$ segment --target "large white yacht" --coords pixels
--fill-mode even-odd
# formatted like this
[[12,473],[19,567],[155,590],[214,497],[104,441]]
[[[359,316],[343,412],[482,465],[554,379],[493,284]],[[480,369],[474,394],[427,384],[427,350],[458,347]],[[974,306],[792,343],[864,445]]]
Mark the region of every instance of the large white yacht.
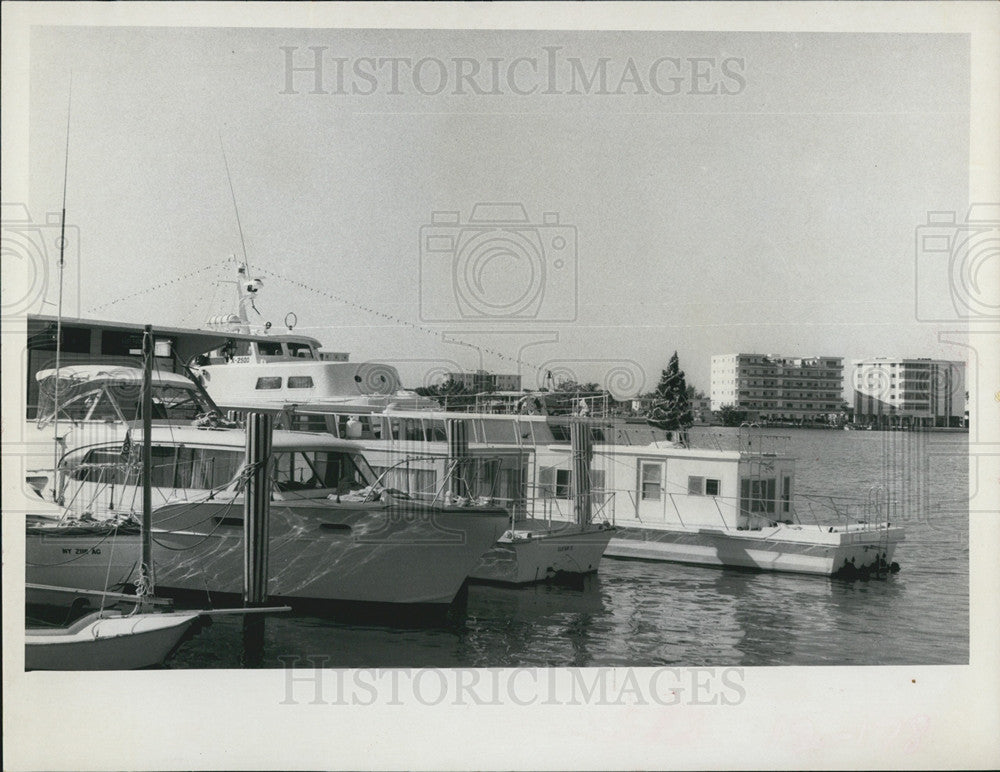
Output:
[[[318,434],[275,431],[272,449],[273,496],[270,508],[269,595],[282,599],[404,604],[450,604],[467,577],[508,526],[508,511],[483,500],[421,499],[382,485],[356,445]],[[154,558],[157,588],[215,593],[240,593],[243,581],[243,509],[245,432],[235,429],[159,426],[151,430]],[[69,452],[61,461],[60,494],[68,514],[61,521],[28,520],[26,550],[28,583],[106,592],[124,588],[136,580],[140,545],[131,517],[142,504],[136,453],[144,437],[135,429],[126,443],[103,443]]]

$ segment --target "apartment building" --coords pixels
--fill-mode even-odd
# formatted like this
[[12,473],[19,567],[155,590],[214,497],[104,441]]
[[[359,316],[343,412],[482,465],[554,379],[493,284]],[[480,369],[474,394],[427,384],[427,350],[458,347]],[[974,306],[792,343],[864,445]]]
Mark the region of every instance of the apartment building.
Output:
[[468,392],[521,391],[521,375],[496,374],[481,370],[473,372],[448,372],[446,378],[462,385]]
[[750,420],[771,420],[813,422],[828,420],[828,416],[840,411],[843,400],[843,358],[824,356],[797,358],[769,355],[742,353],[712,356],[710,397],[712,410],[718,410],[727,404],[746,413]]
[[960,427],[965,425],[966,399],[965,362],[921,358],[877,357],[853,361],[854,420],[856,424],[881,428]]

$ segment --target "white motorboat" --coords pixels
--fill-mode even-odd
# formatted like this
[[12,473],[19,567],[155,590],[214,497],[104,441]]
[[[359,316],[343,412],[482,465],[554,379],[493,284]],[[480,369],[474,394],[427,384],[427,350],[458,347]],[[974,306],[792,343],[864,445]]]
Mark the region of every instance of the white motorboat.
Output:
[[[450,604],[479,559],[505,530],[509,515],[504,508],[474,502],[426,502],[380,486],[357,445],[324,435],[278,431],[273,437],[273,497],[270,513],[270,597],[300,600]],[[240,593],[243,579],[243,467],[245,435],[242,430],[163,426],[152,428],[152,536],[158,588],[217,593]],[[29,521],[27,528],[27,582],[101,590],[126,587],[135,580],[140,536],[128,525],[141,489],[135,465],[122,457],[122,445],[106,443],[73,451],[63,458],[61,495],[71,516],[62,522]],[[133,448],[144,438],[136,431]]]

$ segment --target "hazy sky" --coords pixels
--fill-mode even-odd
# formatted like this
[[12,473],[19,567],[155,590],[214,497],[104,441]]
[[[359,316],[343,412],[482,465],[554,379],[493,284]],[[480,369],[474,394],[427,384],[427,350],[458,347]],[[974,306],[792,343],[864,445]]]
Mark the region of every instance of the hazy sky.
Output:
[[[79,261],[66,270],[73,287],[66,311],[86,316],[192,327],[232,306],[231,273],[221,262],[242,249],[219,139],[225,146],[250,264],[267,272],[259,309],[277,326],[293,310],[300,330],[359,360],[395,362],[411,385],[454,364],[514,373],[521,353],[525,386],[539,382],[536,366],[626,390],[651,390],[675,348],[691,383],[707,391],[710,356],[740,351],[853,358],[886,354],[962,358],[962,350],[937,342],[938,326],[916,321],[914,230],[931,210],[965,210],[968,202],[969,56],[966,36],[760,33],[467,32],[39,27],[31,38],[31,211],[36,221],[60,207],[70,69],[73,85],[67,201],[68,221],[81,229]],[[492,227],[494,240],[475,247],[478,232],[467,227],[474,203],[521,202],[530,222]],[[433,251],[420,235],[436,210],[460,212],[458,221],[423,233],[445,238]],[[286,70],[312,65],[318,53],[324,66],[317,94],[315,72]],[[495,247],[521,247],[520,260]],[[476,298],[493,303],[485,318]]]

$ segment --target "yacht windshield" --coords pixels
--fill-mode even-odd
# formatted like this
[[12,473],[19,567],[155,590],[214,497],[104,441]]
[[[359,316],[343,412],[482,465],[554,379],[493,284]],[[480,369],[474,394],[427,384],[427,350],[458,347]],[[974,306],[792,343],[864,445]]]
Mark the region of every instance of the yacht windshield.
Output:
[[374,484],[376,477],[366,460],[359,454],[341,451],[305,450],[276,452],[274,478],[277,489],[282,492],[326,489],[345,493],[368,487]]

